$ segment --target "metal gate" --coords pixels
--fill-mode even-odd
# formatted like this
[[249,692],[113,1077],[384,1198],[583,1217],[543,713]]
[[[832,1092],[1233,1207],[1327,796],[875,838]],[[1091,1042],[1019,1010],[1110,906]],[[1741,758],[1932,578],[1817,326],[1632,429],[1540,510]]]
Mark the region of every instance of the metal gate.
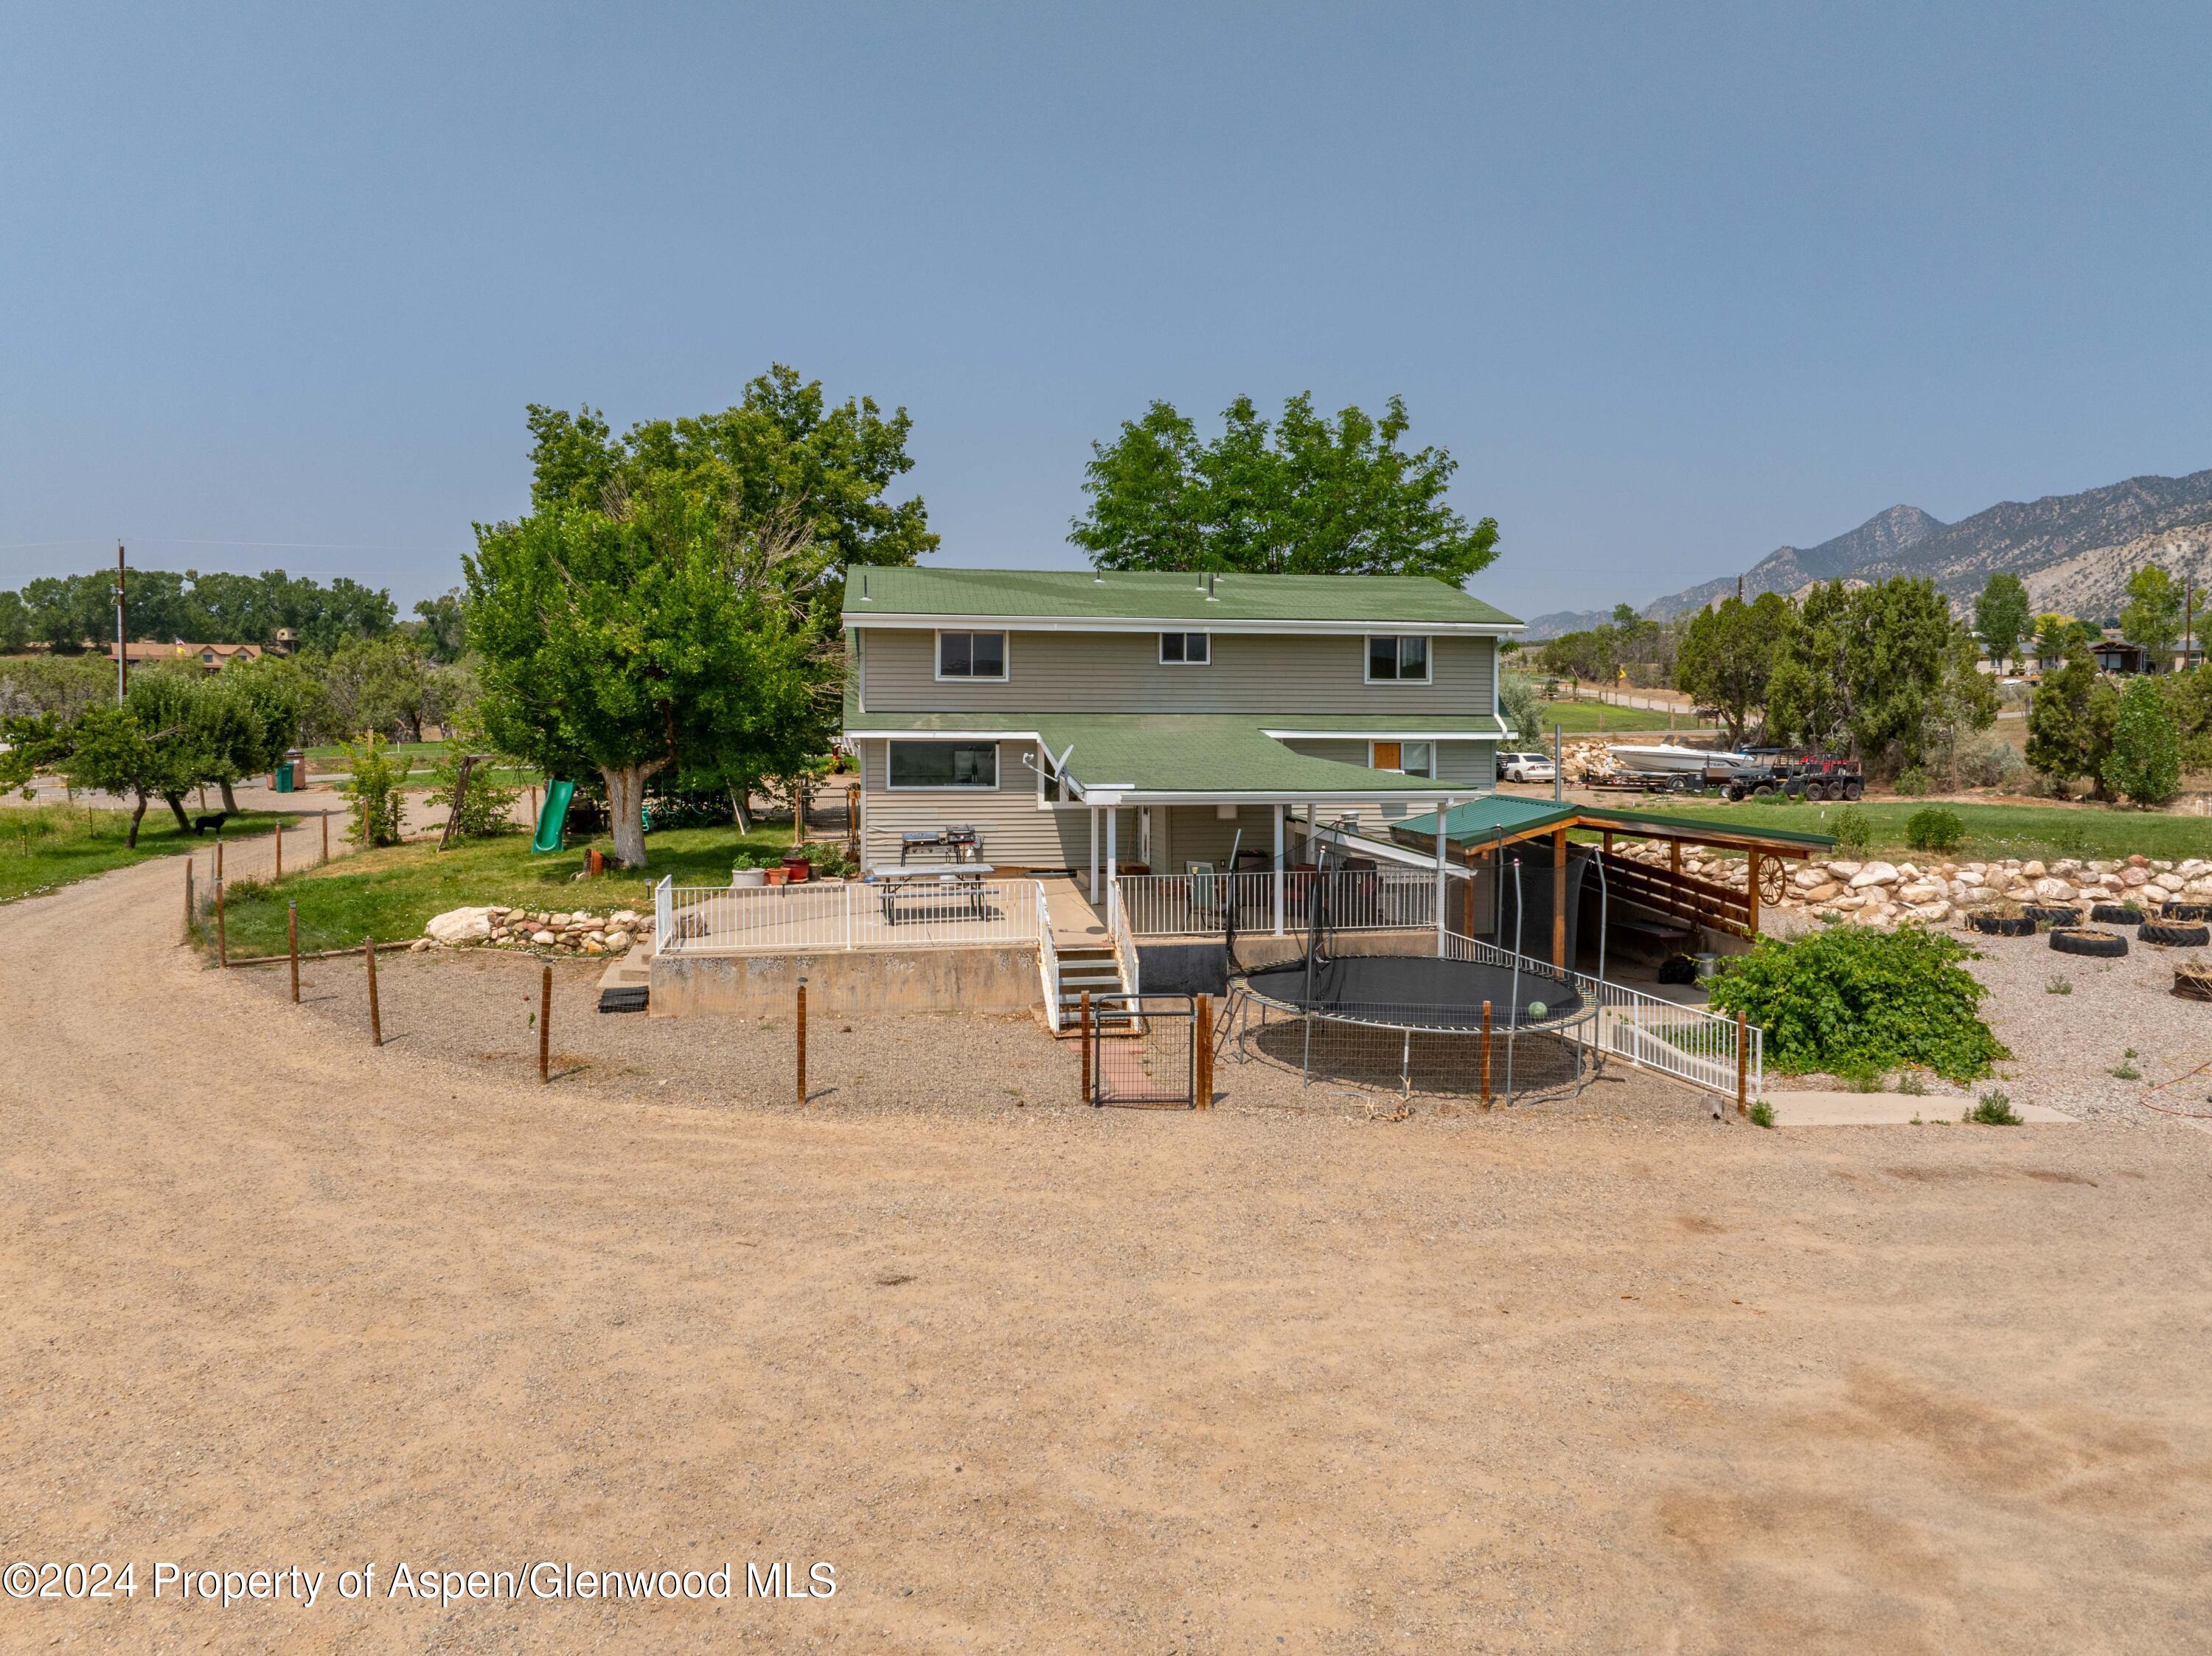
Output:
[[1088,1060],[1089,1101],[1094,1106],[1110,1104],[1194,1107],[1200,1101],[1201,1079],[1209,1057],[1197,997],[1176,994],[1100,995],[1089,998],[1088,1022],[1081,1034]]

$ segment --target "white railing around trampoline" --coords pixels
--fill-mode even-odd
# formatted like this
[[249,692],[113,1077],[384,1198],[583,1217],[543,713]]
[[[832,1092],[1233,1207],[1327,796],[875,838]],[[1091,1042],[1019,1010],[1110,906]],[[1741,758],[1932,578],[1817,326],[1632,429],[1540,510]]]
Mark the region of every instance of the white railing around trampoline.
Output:
[[[1700,1008],[1680,1004],[1603,979],[1570,970],[1568,979],[1598,1011],[1597,1044],[1601,1049],[1632,1065],[1733,1100],[1740,1084],[1737,1022]],[[1555,975],[1559,968],[1449,929],[1443,933],[1443,953],[1449,958]],[[1743,1091],[1750,1101],[1763,1096],[1763,1032],[1755,1026],[1746,1027],[1741,1059]]]

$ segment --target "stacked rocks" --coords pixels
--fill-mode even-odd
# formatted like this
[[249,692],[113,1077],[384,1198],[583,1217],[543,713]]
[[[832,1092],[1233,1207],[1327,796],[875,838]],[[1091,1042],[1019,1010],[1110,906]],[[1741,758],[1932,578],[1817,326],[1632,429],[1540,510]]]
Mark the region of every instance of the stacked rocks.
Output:
[[460,946],[475,943],[519,949],[550,949],[584,955],[622,955],[652,931],[651,921],[626,908],[603,917],[584,911],[536,911],[496,907],[449,911],[426,923],[424,939],[415,947]]
[[[1908,921],[1924,925],[1960,922],[1972,910],[2003,902],[2053,905],[2106,901],[2135,903],[2150,916],[2169,901],[2212,902],[2212,861],[2195,858],[2176,863],[2135,855],[2124,859],[1958,861],[1902,862],[1842,859],[1808,863],[1790,873],[1779,907],[1807,909],[1814,916],[1887,927]],[[1685,849],[1683,872],[1741,891],[1746,883],[1746,864],[1741,858],[1695,856]],[[1667,866],[1669,852],[1664,842],[1643,842],[1621,847],[1624,854],[1657,866]]]

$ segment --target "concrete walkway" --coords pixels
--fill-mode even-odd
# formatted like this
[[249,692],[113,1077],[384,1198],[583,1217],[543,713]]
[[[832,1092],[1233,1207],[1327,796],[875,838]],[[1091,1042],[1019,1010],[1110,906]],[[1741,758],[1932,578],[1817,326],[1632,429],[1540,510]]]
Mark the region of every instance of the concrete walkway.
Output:
[[[1917,1118],[1920,1122],[1955,1122],[1973,1108],[1973,1101],[1948,1096],[1921,1096],[1832,1091],[1769,1091],[1765,1097],[1774,1110],[1778,1127],[1909,1125]],[[2027,1125],[2077,1125],[2076,1119],[2049,1107],[2016,1104],[2014,1109]]]

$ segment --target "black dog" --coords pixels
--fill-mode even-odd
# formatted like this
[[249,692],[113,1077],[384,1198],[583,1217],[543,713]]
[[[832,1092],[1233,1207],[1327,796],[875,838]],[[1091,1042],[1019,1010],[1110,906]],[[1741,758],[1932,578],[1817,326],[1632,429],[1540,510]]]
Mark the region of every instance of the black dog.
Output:
[[196,816],[193,822],[193,831],[196,835],[203,835],[211,826],[219,836],[229,813],[226,811]]

